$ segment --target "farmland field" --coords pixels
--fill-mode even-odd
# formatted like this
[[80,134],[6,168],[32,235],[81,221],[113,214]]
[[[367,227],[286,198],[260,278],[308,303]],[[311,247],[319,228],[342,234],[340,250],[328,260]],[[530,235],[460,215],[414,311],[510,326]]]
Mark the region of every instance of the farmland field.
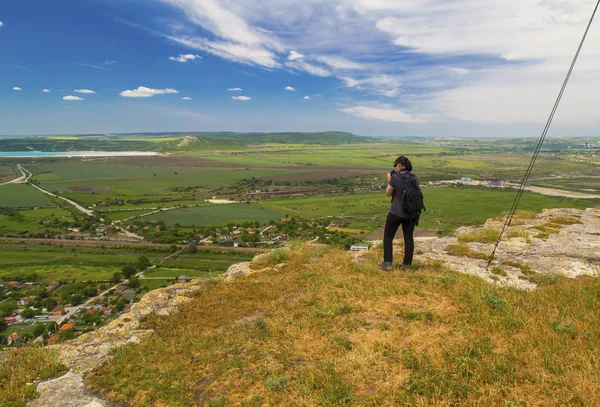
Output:
[[[465,225],[481,225],[486,219],[499,216],[508,211],[515,196],[515,191],[510,190],[472,187],[443,187],[424,187],[423,191],[427,210],[422,216],[419,226],[423,228],[438,229],[447,229]],[[312,218],[350,216],[355,219],[348,227],[362,228],[367,227],[371,229],[384,224],[391,201],[383,192],[376,193],[271,200],[261,201],[261,207],[292,216]],[[543,208],[562,207],[584,208],[599,204],[588,200],[550,197],[526,192],[520,202],[520,208],[540,212]]]
[[0,186],[0,207],[24,208],[48,206],[55,206],[48,197],[48,196],[37,190],[25,184],[9,184]]
[[[111,278],[115,272],[120,272],[123,266],[135,264],[139,256],[147,256],[152,263],[156,264],[171,253],[167,247],[163,249],[143,247],[121,247],[111,248],[103,247],[100,241],[97,246],[81,247],[66,247],[59,245],[49,245],[0,242],[0,280],[4,277],[11,277],[37,274],[43,282],[56,281],[105,281]],[[199,250],[196,254],[187,253],[163,263],[162,267],[151,270],[146,277],[166,277],[171,278],[183,274],[190,276],[206,277],[227,270],[230,264],[241,261],[247,261],[253,258],[253,254],[237,253],[216,253]]]
[[146,221],[163,221],[168,225],[173,225],[177,223],[186,226],[193,225],[200,226],[223,225],[232,222],[241,222],[245,220],[251,220],[263,223],[271,220],[275,220],[281,217],[277,212],[267,209],[263,209],[254,204],[226,204],[224,205],[212,205],[201,207],[176,209],[155,214],[142,218]]

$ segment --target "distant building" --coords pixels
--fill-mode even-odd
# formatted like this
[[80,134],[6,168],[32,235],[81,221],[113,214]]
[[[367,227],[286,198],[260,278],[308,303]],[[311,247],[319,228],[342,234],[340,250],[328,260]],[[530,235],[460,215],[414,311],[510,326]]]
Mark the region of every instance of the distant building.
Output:
[[468,177],[462,177],[460,180],[460,182],[465,183],[472,183],[473,181],[474,180]]
[[66,311],[64,306],[59,304],[51,311],[52,316],[57,317],[58,317],[62,316],[66,314]]
[[52,282],[47,286],[46,291],[47,293],[51,293],[60,287],[62,285],[58,282]]
[[66,331],[73,330],[74,326],[74,324],[72,323],[66,323],[68,324],[64,324],[61,328],[60,326],[59,331]]
[[28,297],[23,297],[18,300],[18,306],[23,308],[24,307],[28,306],[31,303],[36,300],[37,297],[35,296],[26,296]]
[[188,280],[186,276],[182,275],[177,278],[178,283],[184,284],[187,283]]

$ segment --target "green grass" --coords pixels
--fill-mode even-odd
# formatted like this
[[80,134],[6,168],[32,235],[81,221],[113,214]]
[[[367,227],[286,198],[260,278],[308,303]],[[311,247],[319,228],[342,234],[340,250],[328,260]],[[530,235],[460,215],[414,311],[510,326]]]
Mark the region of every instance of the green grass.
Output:
[[189,225],[202,226],[223,225],[232,222],[242,222],[248,220],[261,222],[262,223],[271,220],[276,220],[281,217],[277,212],[267,209],[263,209],[256,205],[252,204],[226,204],[224,205],[212,205],[200,207],[179,209],[162,212],[142,218],[145,221],[163,221],[168,225],[173,225],[177,223],[183,226],[191,226]]
[[18,211],[17,215],[6,215],[0,214],[0,232],[7,233],[36,232],[43,231],[48,227],[44,224],[38,222],[46,220],[51,221],[55,220],[73,222],[73,217],[71,213],[61,208],[37,208],[39,209],[23,210]]
[[9,184],[0,186],[0,207],[23,208],[52,206],[54,205],[46,195],[29,185],[25,184]]
[[8,353],[8,359],[4,360],[0,360],[0,405],[3,407],[25,407],[28,401],[34,398],[36,393],[36,381],[41,381],[59,376],[67,370],[65,366],[58,362],[56,353],[43,348],[31,347],[12,351]]
[[600,389],[597,385],[600,356],[598,315],[600,280],[596,278],[560,279],[533,292],[497,288],[477,277],[454,272],[438,264],[415,264],[415,271],[409,274],[385,273],[375,268],[383,253],[375,250],[364,255],[361,263],[351,262],[346,252],[301,246],[289,253],[284,270],[268,270],[229,283],[213,281],[204,285],[193,301],[182,305],[179,313],[166,317],[150,316],[145,323],[155,334],[142,342],[119,348],[110,364],[103,365],[88,376],[88,383],[114,401],[134,407],[152,405],[186,406],[201,405],[340,406],[499,406],[558,405],[599,406]]
[[[501,189],[466,187],[424,187],[423,192],[427,211],[422,214],[418,227],[436,229],[454,229],[459,226],[483,224],[487,219],[500,216],[510,208],[515,196],[515,191]],[[332,216],[355,216],[354,222],[370,219],[372,227],[383,224],[389,210],[390,202],[383,192],[377,193],[355,194],[336,196],[328,196],[266,200],[260,202],[260,206],[291,216],[318,218]],[[545,208],[584,208],[596,206],[599,202],[590,200],[552,197],[525,192],[521,199],[519,207],[524,210],[540,212]]]

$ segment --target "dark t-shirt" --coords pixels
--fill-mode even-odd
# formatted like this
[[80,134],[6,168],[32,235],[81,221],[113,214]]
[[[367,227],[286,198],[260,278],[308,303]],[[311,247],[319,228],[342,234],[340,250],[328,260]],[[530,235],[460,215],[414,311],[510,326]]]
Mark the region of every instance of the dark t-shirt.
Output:
[[[404,209],[401,204],[401,200],[402,192],[405,188],[404,185],[408,182],[412,182],[415,187],[420,190],[419,183],[417,177],[408,171],[403,170],[393,175],[390,180],[389,185],[394,188],[390,210],[389,212],[401,218],[409,218],[409,216]],[[417,216],[414,218],[418,218],[418,214]]]

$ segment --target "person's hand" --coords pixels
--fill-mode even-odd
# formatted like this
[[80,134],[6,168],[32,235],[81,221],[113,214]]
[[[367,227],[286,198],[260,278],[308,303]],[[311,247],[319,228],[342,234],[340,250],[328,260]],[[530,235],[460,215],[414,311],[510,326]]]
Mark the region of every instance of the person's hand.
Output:
[[387,178],[388,182],[389,183],[391,179],[391,175],[392,177],[391,173],[388,172],[387,174]]

